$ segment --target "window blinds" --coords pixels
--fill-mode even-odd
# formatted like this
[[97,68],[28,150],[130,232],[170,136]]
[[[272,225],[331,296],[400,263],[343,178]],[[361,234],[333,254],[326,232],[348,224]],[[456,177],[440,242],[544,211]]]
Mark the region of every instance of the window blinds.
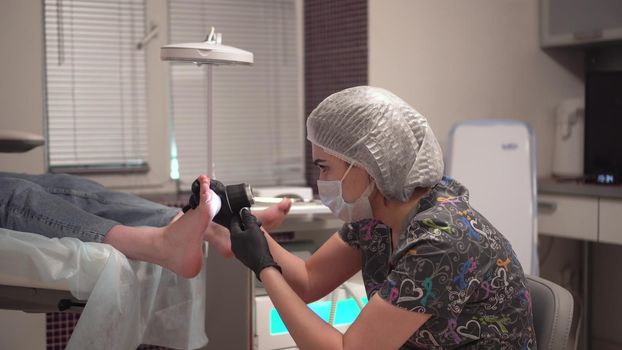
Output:
[[[300,26],[296,0],[171,0],[169,4],[170,32],[169,42],[174,43],[202,41],[213,25],[223,36],[223,43],[253,52],[255,63],[251,66],[217,66],[213,68],[212,94],[213,108],[213,155],[215,178],[228,184],[246,182],[256,186],[304,184],[304,143],[302,105],[302,85],[300,37]],[[182,188],[186,188],[196,177],[207,170],[206,134],[207,122],[207,99],[206,68],[176,62],[171,64],[172,106],[176,151],[172,155],[177,157]]]
[[145,21],[143,0],[102,1],[98,0],[45,0],[45,18],[46,72],[49,163],[51,169],[117,169],[145,168],[147,155],[145,83],[145,60],[144,51],[136,49],[136,45],[144,36]]

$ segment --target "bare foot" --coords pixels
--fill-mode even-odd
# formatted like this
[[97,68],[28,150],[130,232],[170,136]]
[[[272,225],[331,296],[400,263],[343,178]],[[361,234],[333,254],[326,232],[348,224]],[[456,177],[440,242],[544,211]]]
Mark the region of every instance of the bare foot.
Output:
[[172,223],[165,227],[160,244],[161,250],[163,254],[163,261],[160,265],[184,277],[190,278],[196,276],[201,270],[203,259],[203,235],[211,221],[211,216],[209,202],[211,199],[209,190],[209,179],[202,174],[199,178],[201,183],[200,202],[198,207],[187,212],[174,220]]
[[229,258],[234,256],[231,248],[230,233],[228,229],[218,224],[214,223],[210,223],[204,235],[204,239],[209,242],[209,244],[213,246],[220,255],[226,258]]
[[276,228],[281,225],[289,211],[291,207],[292,203],[291,199],[287,198],[283,198],[280,202],[265,209],[260,211],[254,211],[253,214],[262,222],[262,226],[265,230],[270,231]]
[[[231,249],[230,234],[227,228],[215,223],[210,223],[206,229],[204,233],[204,240],[213,245],[217,252],[225,258],[229,258],[234,256],[234,255]],[[184,213],[180,211],[170,222],[169,226],[183,216]],[[214,215],[214,213],[209,213]]]
[[[220,255],[226,258],[234,257],[231,247],[230,234],[228,229],[216,223],[211,223],[205,232],[204,239],[212,245]],[[290,199],[284,198],[281,202],[263,210],[252,213],[257,216],[262,223],[262,227],[267,230],[272,230],[280,225],[289,211],[292,203]]]

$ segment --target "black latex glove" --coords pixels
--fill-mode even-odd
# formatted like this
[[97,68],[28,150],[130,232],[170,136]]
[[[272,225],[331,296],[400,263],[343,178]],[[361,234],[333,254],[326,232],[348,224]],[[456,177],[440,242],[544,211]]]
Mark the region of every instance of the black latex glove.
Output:
[[[220,181],[211,179],[210,182],[210,189],[221,198],[221,208],[212,221],[225,227],[229,228],[232,216],[233,216],[226,201],[226,186]],[[191,209],[194,209],[198,206],[200,198],[200,183],[198,179],[193,182],[191,189],[192,192],[187,205],[182,209],[184,213]]]
[[255,216],[253,216],[248,208],[243,208],[240,212],[240,216],[234,215],[231,221],[230,227],[231,237],[231,247],[234,254],[244,265],[253,270],[258,280],[260,280],[260,273],[264,268],[272,266],[276,268],[281,272],[281,268],[274,260],[270,252],[268,244]]
[[183,207],[182,211],[185,213],[186,212],[191,209],[195,209],[199,205],[200,195],[200,183],[198,179],[198,178],[192,183],[191,188],[191,194],[187,205]]

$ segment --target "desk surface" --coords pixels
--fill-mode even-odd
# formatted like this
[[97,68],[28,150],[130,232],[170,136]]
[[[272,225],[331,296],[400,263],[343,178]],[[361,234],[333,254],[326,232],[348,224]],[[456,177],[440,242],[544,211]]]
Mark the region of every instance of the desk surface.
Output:
[[607,185],[589,184],[574,180],[559,180],[552,178],[538,178],[538,193],[550,193],[568,195],[573,195],[594,197],[613,198],[622,199],[622,185]]
[[[336,231],[343,225],[343,221],[336,218],[329,209],[318,201],[310,202],[294,202],[289,213],[286,217],[284,222],[279,228],[272,231],[272,233],[298,231]],[[187,204],[189,193],[182,193],[180,194],[144,194],[140,197],[166,205],[174,207],[182,207]],[[257,203],[251,208],[254,210],[261,210],[266,208],[271,204],[263,203]]]
[[[317,201],[313,201],[311,202],[293,202],[289,213],[290,215],[303,214],[331,214],[330,209],[321,203]],[[268,208],[269,204],[263,203],[258,203],[252,207],[257,210],[262,210]]]
[[[139,195],[143,198],[169,206],[181,208],[188,203],[189,193],[173,194],[168,194],[145,194]],[[307,202],[302,202],[294,201],[289,214],[297,215],[298,214],[302,215],[309,214],[331,214],[330,209],[325,206],[318,200]],[[265,209],[274,203],[262,203],[258,202],[253,205],[252,209],[257,210]]]

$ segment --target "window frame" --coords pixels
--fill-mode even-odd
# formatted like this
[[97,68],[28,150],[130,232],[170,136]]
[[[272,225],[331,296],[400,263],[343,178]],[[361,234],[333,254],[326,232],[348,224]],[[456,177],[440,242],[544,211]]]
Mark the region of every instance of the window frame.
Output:
[[[147,156],[145,160],[148,165],[148,171],[118,171],[114,169],[103,171],[92,172],[87,170],[79,171],[80,175],[98,182],[109,188],[137,193],[167,192],[171,193],[177,191],[176,183],[169,178],[170,158],[170,142],[161,142],[170,139],[170,126],[168,113],[169,105],[168,98],[169,94],[169,85],[168,64],[160,60],[160,47],[168,43],[168,35],[167,0],[151,0],[144,1],[146,34],[153,26],[157,27],[156,34],[141,48],[145,50],[146,108],[146,114]],[[43,34],[43,61],[44,69],[43,80],[44,98],[47,99],[47,89],[45,66],[46,62],[45,37],[45,26],[42,26]],[[49,138],[47,104],[47,100],[44,103],[44,131],[46,138]],[[46,146],[45,167],[48,171],[55,171],[50,168],[48,151]],[[41,0],[42,12],[42,21],[45,17],[45,0]]]
[[[148,172],[114,172],[82,173],[83,176],[98,182],[109,188],[136,193],[174,193],[180,191],[178,181],[171,179],[171,154],[172,130],[170,113],[171,107],[170,100],[171,96],[170,63],[160,60],[160,47],[169,44],[169,35],[168,0],[145,0],[145,10],[146,34],[153,26],[157,27],[156,35],[144,45],[146,61],[145,66],[145,73],[147,84],[146,98],[147,132],[147,145],[148,155],[146,160],[149,167]],[[298,109],[303,119],[300,137],[302,141],[300,150],[302,167],[306,167],[305,153],[304,99],[305,95],[304,38],[304,5],[303,0],[294,0],[296,8],[297,34],[298,79],[299,90]],[[47,100],[44,104],[44,131],[47,136]],[[47,153],[45,168],[50,170]],[[47,96],[46,83],[43,83],[44,96]],[[44,7],[44,0],[41,0],[42,10]],[[45,66],[45,47],[43,51]],[[45,31],[45,25],[41,29]],[[43,38],[45,42],[45,32]]]

